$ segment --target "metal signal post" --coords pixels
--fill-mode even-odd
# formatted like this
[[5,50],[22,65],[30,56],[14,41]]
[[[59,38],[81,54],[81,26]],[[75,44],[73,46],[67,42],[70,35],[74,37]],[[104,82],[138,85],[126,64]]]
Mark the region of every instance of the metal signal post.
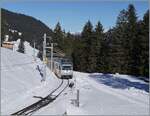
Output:
[[53,63],[52,65],[53,61],[53,43],[51,43],[51,71],[53,71]]
[[52,72],[53,70],[53,63],[52,65],[53,61],[53,48],[55,44],[58,45],[55,43],[51,43],[51,46],[50,47],[46,46],[46,38],[48,38],[52,40],[52,39],[50,36],[48,37],[45,32],[44,36],[43,47],[43,58],[44,68],[43,77],[45,81],[46,77],[46,65],[47,61],[46,54],[46,48],[52,49],[51,50],[51,60],[50,67]]
[[50,66],[52,72],[53,69],[53,64],[52,66],[53,58],[53,46],[54,42],[53,44],[52,42],[50,47],[45,47],[51,49],[51,63]]
[[44,35],[43,48],[43,79],[41,80],[45,81],[46,79],[46,48],[45,50],[46,46],[46,32]]

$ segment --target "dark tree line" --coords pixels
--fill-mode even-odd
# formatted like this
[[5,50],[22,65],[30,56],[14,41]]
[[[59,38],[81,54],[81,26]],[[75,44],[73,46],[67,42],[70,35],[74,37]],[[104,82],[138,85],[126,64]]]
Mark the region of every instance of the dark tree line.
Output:
[[[6,10],[2,9],[2,38],[5,34],[9,34],[9,29],[15,29],[23,33],[24,36],[21,41],[19,49],[23,52],[23,41],[28,41],[32,46],[34,41],[36,42],[36,46],[40,51],[39,55],[42,59],[42,43],[43,39],[42,37],[45,32],[48,36],[50,35],[53,39],[51,40],[47,39],[47,42],[50,44],[51,41],[58,44],[55,48],[64,52],[67,57],[72,58],[73,63],[75,71],[91,72],[114,73],[118,72],[118,73],[135,75],[140,76],[138,75],[149,77],[149,10],[145,13],[143,19],[139,20],[138,19],[134,5],[130,4],[127,9],[123,9],[119,14],[117,18],[116,25],[112,28],[105,32],[104,31],[103,26],[100,21],[94,27],[90,21],[85,24],[81,33],[76,34],[72,34],[69,32],[65,32],[61,27],[60,23],[57,24],[54,30],[49,29],[48,27],[41,22],[31,17],[23,15],[10,12]],[[12,41],[16,39],[15,35],[11,35],[12,37]]]
[[54,41],[58,42],[59,44],[59,48],[65,52],[67,56],[72,57],[73,62],[74,66],[74,70],[86,72],[95,72],[112,73],[116,73],[116,72],[124,74],[129,74],[139,76],[139,75],[149,77],[149,11],[146,12],[142,20],[138,20],[137,16],[136,11],[133,5],[129,4],[128,9],[123,9],[119,14],[117,18],[116,25],[105,33],[102,25],[99,21],[95,27],[95,29],[90,21],[89,21],[85,24],[81,33],[77,35],[73,35],[69,33],[64,33],[66,32],[61,29],[60,23],[57,24],[55,29],[54,30]]

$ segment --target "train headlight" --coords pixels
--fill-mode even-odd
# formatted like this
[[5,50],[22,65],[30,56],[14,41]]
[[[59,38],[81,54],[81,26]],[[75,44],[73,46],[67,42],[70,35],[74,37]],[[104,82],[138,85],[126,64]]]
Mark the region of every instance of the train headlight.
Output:
[[71,71],[69,70],[64,70],[64,73],[69,73]]
[[65,71],[64,69],[64,73],[67,73],[66,69]]

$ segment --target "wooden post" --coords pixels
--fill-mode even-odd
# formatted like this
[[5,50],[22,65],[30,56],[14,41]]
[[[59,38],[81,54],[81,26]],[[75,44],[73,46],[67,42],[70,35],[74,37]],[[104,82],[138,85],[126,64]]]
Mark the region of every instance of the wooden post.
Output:
[[77,107],[79,107],[79,89],[77,89]]

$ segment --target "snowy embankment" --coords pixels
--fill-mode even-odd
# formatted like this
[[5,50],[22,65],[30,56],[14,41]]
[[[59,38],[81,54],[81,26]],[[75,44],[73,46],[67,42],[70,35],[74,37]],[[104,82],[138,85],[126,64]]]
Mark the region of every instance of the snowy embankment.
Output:
[[37,67],[37,65],[42,66],[42,62],[37,58],[35,63],[33,57],[27,54],[17,53],[19,52],[14,52],[11,50],[5,48],[1,48],[1,114],[10,114],[26,106],[30,105],[35,102],[39,100],[40,99],[34,98],[32,97],[35,96],[39,96],[44,97],[52,90],[57,87],[57,86],[60,82],[60,80],[56,79],[55,75],[47,68],[47,77],[46,82],[41,82],[42,76],[41,78],[40,72],[36,69]]
[[[25,49],[25,54],[30,55],[28,56],[33,56],[33,58],[35,54],[36,57],[38,53],[38,50],[33,48],[34,47],[31,47],[29,42],[25,41],[24,43]],[[36,53],[34,53],[34,52],[35,52]]]
[[[31,47],[29,42],[25,41],[24,44],[25,50],[24,51],[26,55],[33,56],[34,58],[34,54],[36,57],[38,53],[38,50],[33,48],[34,47]],[[14,45],[13,47],[13,51],[17,51],[18,50],[19,42],[20,44],[20,39],[16,40],[18,41],[13,41]]]

